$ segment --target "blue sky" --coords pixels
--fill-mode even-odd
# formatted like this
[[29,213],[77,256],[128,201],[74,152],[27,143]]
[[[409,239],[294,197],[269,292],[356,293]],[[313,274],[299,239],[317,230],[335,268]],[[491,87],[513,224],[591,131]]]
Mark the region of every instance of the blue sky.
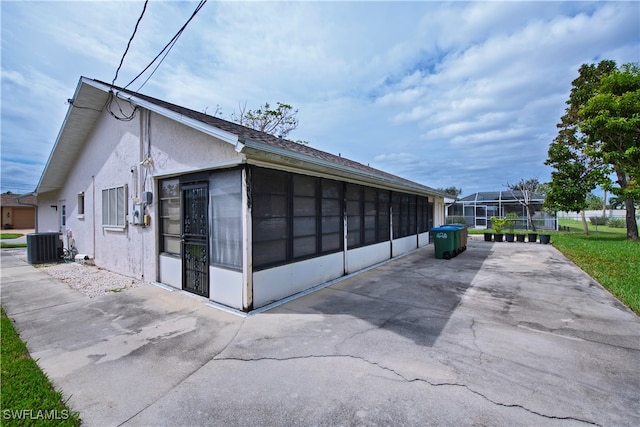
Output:
[[[542,182],[550,180],[550,169],[543,164],[579,65],[611,58],[620,64],[640,61],[640,4],[636,2],[245,2],[215,2],[210,0],[193,20],[167,58],[139,92],[210,114],[218,109],[226,119],[243,104],[253,110],[265,102],[286,102],[298,109],[299,126],[289,138],[309,141],[312,146],[436,188],[455,186],[468,193],[503,189],[506,183],[536,177]],[[25,192],[34,191],[56,138],[80,76],[111,82],[144,3],[140,1],[98,2],[83,1],[1,1],[1,50],[1,191]],[[197,2],[150,1],[115,84],[125,86],[165,45],[190,16]],[[147,75],[130,87],[135,91]]]

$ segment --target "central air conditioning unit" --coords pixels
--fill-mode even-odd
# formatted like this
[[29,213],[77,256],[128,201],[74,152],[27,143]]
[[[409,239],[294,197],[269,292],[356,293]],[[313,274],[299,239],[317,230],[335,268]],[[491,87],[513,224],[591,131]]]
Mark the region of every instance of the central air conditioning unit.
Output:
[[60,262],[63,252],[63,244],[60,232],[48,232],[46,233],[35,233],[27,234],[27,260],[29,264],[36,264],[56,262]]

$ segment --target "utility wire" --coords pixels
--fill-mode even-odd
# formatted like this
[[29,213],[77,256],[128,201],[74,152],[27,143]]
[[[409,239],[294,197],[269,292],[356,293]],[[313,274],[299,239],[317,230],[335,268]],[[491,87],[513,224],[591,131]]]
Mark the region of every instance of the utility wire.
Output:
[[192,14],[186,22],[180,29],[151,62],[132,80],[124,87],[126,89],[145,73],[156,61],[160,56],[164,55],[160,61],[156,66],[150,75],[136,91],[137,92],[144,86],[160,65],[164,60],[183,32],[188,25],[202,8],[206,4],[207,0],[201,0]]
[[[126,89],[145,73],[156,61],[161,55],[162,57],[151,73],[138,89],[134,93],[138,93],[153,75],[164,60],[188,25],[202,8],[206,4],[207,0],[201,0],[192,14],[186,22],[173,37],[148,65],[132,80],[123,88]],[[107,103],[107,110],[116,119],[124,121],[129,121],[133,119],[138,107],[133,107],[130,114],[126,114],[118,102],[117,97],[112,88]],[[136,26],[122,58],[112,84],[114,86],[118,73],[122,65],[125,56],[136,32],[139,23],[143,15],[149,0],[145,0],[143,11],[136,24]],[[112,102],[115,102],[122,116],[119,116],[112,111]]]
[[146,10],[147,6],[149,0],[145,0],[144,6],[142,11],[137,21],[132,34],[127,44],[127,46],[120,61],[120,63],[117,69],[113,80],[111,85],[114,86],[116,80],[119,72],[123,64],[126,55],[137,31],[139,25],[141,21]]

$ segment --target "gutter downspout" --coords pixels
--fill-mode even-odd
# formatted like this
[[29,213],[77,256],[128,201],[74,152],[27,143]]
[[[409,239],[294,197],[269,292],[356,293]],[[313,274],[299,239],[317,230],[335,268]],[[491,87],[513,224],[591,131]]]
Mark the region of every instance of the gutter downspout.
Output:
[[92,249],[92,253],[95,261],[96,255],[96,222],[95,218],[96,206],[96,200],[95,181],[95,177],[93,174],[92,179],[92,226],[93,236],[92,245],[93,245]]

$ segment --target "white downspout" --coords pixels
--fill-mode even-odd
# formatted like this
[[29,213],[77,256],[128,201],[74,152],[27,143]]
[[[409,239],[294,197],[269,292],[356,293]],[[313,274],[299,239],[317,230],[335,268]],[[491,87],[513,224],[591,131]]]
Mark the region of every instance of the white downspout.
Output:
[[242,226],[243,228],[242,232],[244,237],[243,242],[243,250],[242,254],[243,258],[242,281],[243,285],[242,300],[242,306],[244,311],[248,311],[253,308],[253,285],[252,280],[253,274],[252,251],[252,210],[250,204],[249,192],[251,191],[250,184],[250,180],[248,174],[248,167],[242,168],[242,201],[244,221]]

